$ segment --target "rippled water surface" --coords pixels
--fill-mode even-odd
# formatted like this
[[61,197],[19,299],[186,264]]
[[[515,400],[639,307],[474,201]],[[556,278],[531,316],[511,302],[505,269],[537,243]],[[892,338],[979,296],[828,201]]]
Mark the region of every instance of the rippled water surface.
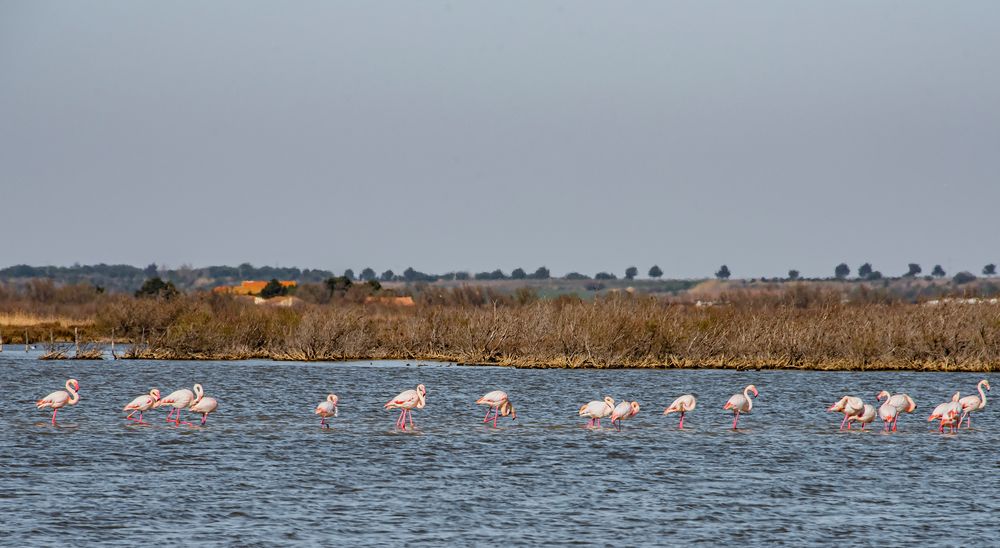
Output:
[[[639,545],[700,543],[799,544],[851,539],[866,544],[996,542],[1000,468],[1000,421],[992,404],[958,435],[940,435],[925,422],[931,408],[958,390],[971,394],[980,376],[970,374],[761,372],[670,370],[528,370],[394,362],[356,363],[194,362],[42,362],[10,349],[0,354],[0,514],[3,518],[2,544],[189,542],[239,545],[340,543],[399,546],[409,542],[469,545],[486,543]],[[120,408],[154,385],[165,393],[197,382],[221,402],[205,428],[167,426],[162,409],[146,415],[152,426],[126,425]],[[842,394],[852,393],[871,403],[880,388],[911,393],[918,411],[901,419],[898,433],[838,432],[839,417],[823,410]],[[584,429],[576,413],[582,403],[605,396],[638,400],[643,409],[622,431]],[[394,415],[380,406],[392,396],[421,382],[427,386],[427,408],[415,412],[416,433],[394,432]],[[484,411],[472,402],[493,388],[509,391],[520,420],[502,420],[496,432],[480,424]],[[32,402],[61,387],[69,376],[81,381],[81,404],[59,412],[59,427],[49,426],[49,412],[35,410]],[[741,431],[730,431],[731,416],[720,408],[727,398],[751,382],[761,390],[753,414],[741,418]],[[311,410],[331,391],[340,395],[340,414],[330,430],[321,430]],[[674,396],[696,393],[700,404],[678,432],[676,416],[660,416]]]

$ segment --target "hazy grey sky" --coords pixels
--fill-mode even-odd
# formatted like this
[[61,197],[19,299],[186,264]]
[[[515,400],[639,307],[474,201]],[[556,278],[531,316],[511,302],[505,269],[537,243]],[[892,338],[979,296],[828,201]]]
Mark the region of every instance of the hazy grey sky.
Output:
[[901,274],[909,261],[977,271],[987,262],[1000,262],[1000,2],[619,1],[179,2],[0,1],[0,265],[93,263],[262,264],[334,269],[506,270],[547,265],[553,272],[613,270],[658,263],[669,276],[703,276],[727,262],[735,276],[784,275],[790,267],[809,275],[828,275],[837,262],[871,262],[886,274]]

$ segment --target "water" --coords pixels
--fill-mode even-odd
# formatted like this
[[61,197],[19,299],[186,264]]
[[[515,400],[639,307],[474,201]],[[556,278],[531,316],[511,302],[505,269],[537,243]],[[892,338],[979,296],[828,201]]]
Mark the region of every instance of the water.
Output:
[[[993,542],[1000,505],[996,496],[1000,471],[1000,420],[992,406],[973,418],[973,430],[940,436],[925,420],[932,407],[959,389],[970,394],[981,375],[967,374],[645,370],[526,370],[399,363],[149,362],[41,362],[8,350],[0,355],[0,515],[4,516],[0,544],[38,546],[65,543],[203,542],[212,545],[328,544],[395,545],[413,542],[462,545],[501,542],[509,544],[669,545],[682,543],[813,544],[846,539],[868,544]],[[198,382],[221,403],[205,428],[168,427],[162,409],[146,415],[151,427],[127,426],[119,409],[154,385],[165,393]],[[882,388],[910,393],[917,400],[918,412],[902,417],[898,434],[838,432],[839,416],[823,410],[840,396],[850,392],[871,403]],[[643,410],[622,430],[585,431],[576,413],[582,403],[607,396],[639,400]],[[417,433],[393,432],[394,414],[381,409],[383,402],[418,383],[427,384],[427,407],[414,413]],[[81,404],[59,412],[60,427],[49,426],[49,413],[33,409],[33,401],[62,386],[69,376],[81,381]],[[509,391],[520,420],[502,419],[496,432],[480,424],[485,411],[471,402],[493,388]],[[741,431],[730,431],[731,415],[720,409],[726,398],[752,382],[762,391],[752,414],[741,418]],[[677,418],[660,415],[673,398],[688,391],[698,395],[700,407],[686,418],[686,431],[676,431]],[[340,396],[340,416],[326,432],[311,411],[331,390]]]

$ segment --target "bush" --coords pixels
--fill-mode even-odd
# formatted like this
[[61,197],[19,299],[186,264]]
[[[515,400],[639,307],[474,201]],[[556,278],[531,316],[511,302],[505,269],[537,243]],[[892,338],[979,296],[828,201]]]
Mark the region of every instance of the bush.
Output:
[[952,281],[957,285],[962,285],[976,280],[978,278],[976,276],[967,271],[963,271],[958,273],[953,277]]

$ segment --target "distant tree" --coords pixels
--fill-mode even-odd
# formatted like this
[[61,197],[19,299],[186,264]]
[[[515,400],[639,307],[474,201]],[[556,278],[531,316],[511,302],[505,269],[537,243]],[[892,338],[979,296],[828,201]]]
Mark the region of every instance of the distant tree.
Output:
[[344,272],[343,276],[349,280],[356,280],[355,274],[353,270],[352,269],[348,269]]
[[976,276],[967,271],[962,271],[955,275],[952,280],[956,285],[960,285],[968,283],[977,280]]
[[403,271],[403,279],[408,282],[416,281],[418,277],[417,275],[417,271],[411,267],[409,267]]
[[835,267],[835,278],[842,280],[848,277],[850,274],[851,268],[845,263],[841,263]]
[[385,282],[389,282],[394,280],[395,276],[394,272],[391,270],[386,270],[380,275],[379,280]]
[[288,288],[284,286],[276,279],[272,278],[260,292],[260,296],[265,299],[269,299],[274,297],[287,295],[288,291]]
[[629,280],[633,280],[638,274],[638,269],[634,266],[629,266],[625,271],[625,279]]
[[171,281],[164,282],[159,276],[147,279],[143,284],[140,289],[135,292],[135,296],[139,298],[162,298],[168,300],[177,296],[179,292]]
[[490,273],[490,279],[497,280],[501,280],[506,279],[506,275],[499,269],[497,269]]
[[474,275],[475,280],[487,280],[491,279],[491,274],[490,272],[482,271],[484,272],[479,272]]
[[526,278],[527,276],[526,272],[521,268],[515,268],[511,273],[511,279],[522,280]]
[[648,274],[649,278],[655,278],[657,279],[663,276],[663,271],[656,264],[649,269]]
[[368,267],[364,268],[360,275],[360,279],[364,281],[371,281],[377,279],[376,272],[372,268]]
[[985,276],[994,276],[996,273],[996,265],[991,263],[984,266],[982,273]]
[[607,272],[598,272],[594,277],[595,280],[613,280],[617,278],[612,274]]
[[940,266],[942,265],[935,265],[932,271],[932,276],[940,278],[945,276],[946,274],[945,270]]
[[331,296],[340,292],[342,293],[347,291],[353,284],[351,278],[346,276],[334,277],[329,278],[324,282]]
[[872,272],[872,268],[871,264],[866,262],[858,268],[858,277],[864,279],[868,277]]
[[154,263],[150,263],[144,270],[144,274],[150,279],[158,277],[158,266]]
[[550,271],[544,266],[540,266],[530,277],[534,279],[542,279],[542,280],[550,278]]
[[464,281],[468,280],[472,277],[471,276],[468,272],[460,271],[455,273],[455,279],[457,280]]
[[788,271],[788,279],[791,280],[796,280],[799,278],[800,274],[799,270],[792,269]]
[[921,267],[916,263],[908,263],[908,272],[903,276],[911,278],[919,275],[922,271]]
[[381,290],[381,285],[378,280],[373,279],[365,281],[367,282],[365,283],[370,287],[372,291],[377,291]]
[[583,274],[575,272],[570,272],[564,276],[564,279],[569,280],[587,280],[591,278]]
[[882,279],[883,276],[881,272],[876,270],[869,273],[865,278],[867,280],[872,280],[870,281],[878,280]]
[[727,279],[732,275],[727,265],[723,264],[720,268],[715,274],[718,279],[723,280]]

